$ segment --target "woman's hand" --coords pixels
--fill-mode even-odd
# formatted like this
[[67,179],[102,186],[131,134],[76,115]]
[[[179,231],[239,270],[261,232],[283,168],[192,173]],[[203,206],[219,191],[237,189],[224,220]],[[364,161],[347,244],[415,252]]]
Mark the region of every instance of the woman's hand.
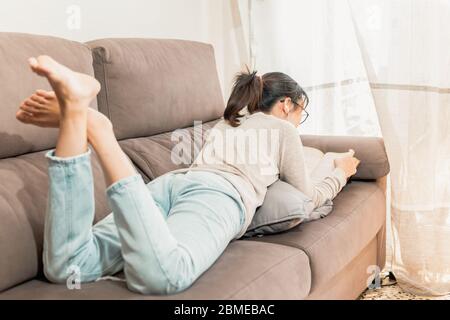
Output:
[[350,149],[349,153],[348,151],[348,156],[345,156],[341,158],[338,158],[334,160],[336,169],[337,168],[341,168],[345,173],[347,178],[351,177],[352,176],[356,173],[357,169],[356,169],[360,162],[360,160],[354,157],[354,150]]

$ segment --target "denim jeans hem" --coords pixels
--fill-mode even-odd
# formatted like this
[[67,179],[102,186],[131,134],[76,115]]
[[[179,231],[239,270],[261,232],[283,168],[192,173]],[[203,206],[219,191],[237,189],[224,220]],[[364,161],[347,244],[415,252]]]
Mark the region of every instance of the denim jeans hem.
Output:
[[88,148],[88,150],[84,153],[75,156],[67,157],[59,157],[55,155],[55,149],[48,151],[45,156],[50,162],[51,163],[65,165],[71,165],[82,162],[90,160],[90,156],[92,152],[90,148]]
[[110,185],[106,190],[106,194],[109,196],[120,191],[121,189],[127,185],[137,182],[140,180],[143,182],[142,178],[140,174],[136,174],[124,178]]

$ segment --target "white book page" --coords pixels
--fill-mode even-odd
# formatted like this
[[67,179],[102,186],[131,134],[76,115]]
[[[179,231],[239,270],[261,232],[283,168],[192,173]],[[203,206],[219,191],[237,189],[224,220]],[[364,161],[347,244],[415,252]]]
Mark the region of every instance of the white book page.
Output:
[[329,152],[325,153],[315,148],[308,147],[304,147],[304,152],[306,164],[309,170],[311,179],[315,182],[319,182],[325,179],[326,177],[331,175],[335,168],[334,160],[340,158],[349,156],[348,152],[343,153]]
[[306,165],[307,168],[310,175],[319,164],[322,160],[324,153],[320,150],[315,148],[307,147],[304,146],[303,148]]

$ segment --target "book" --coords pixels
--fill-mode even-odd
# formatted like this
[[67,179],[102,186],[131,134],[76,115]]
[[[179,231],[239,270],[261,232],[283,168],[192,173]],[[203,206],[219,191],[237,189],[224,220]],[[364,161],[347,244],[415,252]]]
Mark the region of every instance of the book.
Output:
[[306,165],[311,178],[314,182],[318,182],[324,180],[326,176],[330,176],[335,169],[335,159],[343,158],[354,155],[354,151],[350,151],[342,153],[332,152],[323,153],[321,150],[315,148],[309,147],[304,146],[304,153]]

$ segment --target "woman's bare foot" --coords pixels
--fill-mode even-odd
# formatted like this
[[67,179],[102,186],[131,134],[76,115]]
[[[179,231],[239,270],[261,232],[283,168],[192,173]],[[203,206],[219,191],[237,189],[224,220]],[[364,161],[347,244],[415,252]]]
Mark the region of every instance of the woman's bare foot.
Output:
[[[53,91],[38,90],[22,103],[16,115],[17,119],[22,122],[42,127],[59,127],[60,121],[60,107],[56,95]],[[112,131],[112,125],[109,119],[104,115],[96,110],[88,107],[87,117],[88,137],[89,139],[89,134],[96,130],[108,130]]]
[[[54,91],[59,107],[59,130],[58,137],[55,149],[55,156],[60,157],[70,157],[82,154],[88,150],[87,121],[89,105],[98,93],[100,89],[100,85],[98,81],[91,76],[76,72],[60,64],[50,57],[44,55],[36,58],[33,57],[29,59],[29,64],[33,72],[41,76],[46,77]],[[36,97],[27,99],[16,116],[19,120],[29,123],[44,126],[56,126],[56,106],[54,102],[49,104],[46,101]],[[39,118],[37,110],[39,109],[47,111],[41,113]],[[34,110],[30,109],[26,110],[27,105],[36,109]],[[31,104],[30,100],[36,102]]]
[[60,64],[50,57],[43,55],[36,58],[30,58],[29,63],[32,71],[39,75],[47,78],[55,93],[59,104],[62,117],[67,113],[78,112],[86,113],[88,105],[100,90],[100,84],[96,79],[88,75],[76,72]]
[[59,127],[60,119],[60,107],[54,91],[37,90],[34,94],[22,102],[16,114],[16,118],[20,121],[27,124],[31,124],[42,127]]

